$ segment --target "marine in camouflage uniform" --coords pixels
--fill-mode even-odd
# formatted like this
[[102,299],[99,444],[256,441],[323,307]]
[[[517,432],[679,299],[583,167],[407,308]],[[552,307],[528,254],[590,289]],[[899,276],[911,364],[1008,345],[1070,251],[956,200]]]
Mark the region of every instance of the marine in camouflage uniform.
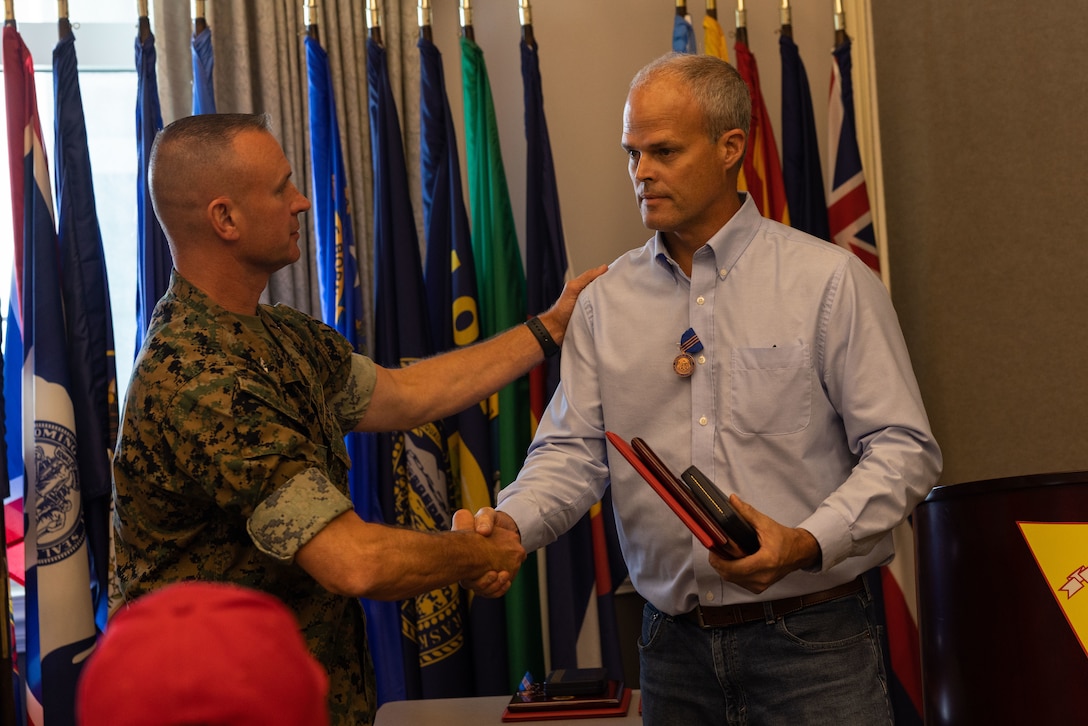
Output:
[[272,593],[294,610],[311,651],[328,671],[330,682],[329,710],[333,724],[372,724],[376,701],[373,669],[365,641],[362,609],[356,599],[330,593],[293,561],[298,550],[333,519],[352,508],[346,479],[350,461],[342,438],[364,415],[375,383],[374,363],[352,352],[346,340],[327,325],[287,307],[261,305],[253,317],[228,312],[175,272],[169,290],[156,308],[130,384],[114,462],[117,568],[122,594],[127,601],[173,582],[192,579],[232,582]]

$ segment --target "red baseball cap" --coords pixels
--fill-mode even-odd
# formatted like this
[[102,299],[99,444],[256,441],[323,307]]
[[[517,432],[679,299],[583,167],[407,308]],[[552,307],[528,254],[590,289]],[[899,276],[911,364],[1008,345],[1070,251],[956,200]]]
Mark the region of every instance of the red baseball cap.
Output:
[[78,686],[76,708],[79,726],[179,726],[186,723],[210,726],[328,726],[328,675],[307,649],[294,616],[280,601],[265,593],[229,584],[189,581],[171,585],[140,598],[115,614],[83,669]]

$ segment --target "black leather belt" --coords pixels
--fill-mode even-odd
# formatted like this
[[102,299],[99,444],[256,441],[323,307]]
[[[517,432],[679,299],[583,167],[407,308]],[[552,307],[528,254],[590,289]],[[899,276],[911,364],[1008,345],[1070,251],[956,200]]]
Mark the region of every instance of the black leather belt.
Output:
[[703,628],[728,627],[751,622],[767,620],[766,608],[769,604],[772,618],[776,619],[807,607],[837,599],[863,591],[865,587],[860,576],[853,581],[814,593],[764,602],[754,602],[714,607],[700,606],[677,617],[688,620]]

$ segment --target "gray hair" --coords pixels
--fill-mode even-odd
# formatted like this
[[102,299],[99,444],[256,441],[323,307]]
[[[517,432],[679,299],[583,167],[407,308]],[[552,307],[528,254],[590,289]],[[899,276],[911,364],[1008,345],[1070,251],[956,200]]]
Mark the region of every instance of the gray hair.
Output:
[[663,77],[676,78],[687,87],[704,115],[707,133],[715,141],[726,131],[740,128],[747,136],[751,121],[751,98],[744,80],[732,65],[714,56],[672,52],[658,58],[643,67],[634,77],[630,85],[630,90],[639,89]]

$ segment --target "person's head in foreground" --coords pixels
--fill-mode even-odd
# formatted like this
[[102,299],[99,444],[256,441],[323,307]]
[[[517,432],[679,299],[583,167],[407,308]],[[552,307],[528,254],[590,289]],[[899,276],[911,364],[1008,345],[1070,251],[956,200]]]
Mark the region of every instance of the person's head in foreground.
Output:
[[269,594],[229,584],[192,581],[175,584],[139,598],[111,618],[106,631],[84,667],[78,686],[76,706],[78,726],[327,726],[327,675],[308,650],[292,613]]

